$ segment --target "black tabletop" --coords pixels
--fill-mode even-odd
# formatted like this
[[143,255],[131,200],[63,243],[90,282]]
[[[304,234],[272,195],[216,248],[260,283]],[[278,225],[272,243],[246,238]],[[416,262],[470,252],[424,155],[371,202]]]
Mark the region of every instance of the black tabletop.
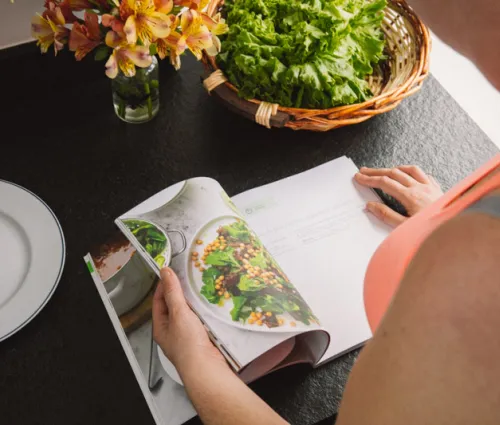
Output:
[[[60,220],[67,242],[66,267],[57,291],[38,317],[20,332],[0,344],[0,422],[7,424],[94,424],[154,424],[153,420],[97,292],[81,259],[92,245],[115,233],[114,218],[156,192],[177,181],[196,176],[215,177],[231,195],[296,173],[343,155],[351,157],[358,166],[391,166],[401,164],[418,164],[448,188],[497,152],[496,148],[432,77],[427,80],[422,91],[391,112],[362,124],[325,133],[295,132],[288,130],[268,130],[228,112],[205,93],[199,82],[202,67],[187,56],[178,74],[166,63],[161,64],[161,110],[156,120],[142,125],[128,125],[116,119],[111,104],[110,85],[103,72],[103,63],[95,63],[90,59],[77,64],[69,54],[39,56],[33,45],[19,53],[11,51],[1,59],[2,83],[0,178],[22,185],[39,195],[49,204]],[[335,414],[347,376],[357,353],[351,353],[316,370],[303,366],[288,368],[264,378],[253,385],[254,389],[291,423],[309,425]]]

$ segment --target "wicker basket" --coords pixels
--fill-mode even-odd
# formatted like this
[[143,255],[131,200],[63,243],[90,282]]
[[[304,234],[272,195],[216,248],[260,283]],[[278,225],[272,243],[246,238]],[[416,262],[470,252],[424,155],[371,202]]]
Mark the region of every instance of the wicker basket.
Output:
[[[376,68],[374,74],[369,77],[368,81],[374,96],[366,102],[327,109],[308,109],[284,107],[255,99],[245,100],[237,95],[238,89],[226,80],[222,72],[218,67],[214,58],[204,54],[203,59],[206,72],[204,84],[209,92],[219,98],[232,110],[267,127],[287,127],[296,130],[326,131],[348,125],[360,123],[374,116],[392,110],[405,98],[417,92],[421,87],[428,73],[431,42],[428,30],[410,6],[403,0],[389,0],[382,27],[386,38],[386,54],[388,58]],[[212,16],[218,12],[222,12],[224,0],[211,0],[207,12]]]

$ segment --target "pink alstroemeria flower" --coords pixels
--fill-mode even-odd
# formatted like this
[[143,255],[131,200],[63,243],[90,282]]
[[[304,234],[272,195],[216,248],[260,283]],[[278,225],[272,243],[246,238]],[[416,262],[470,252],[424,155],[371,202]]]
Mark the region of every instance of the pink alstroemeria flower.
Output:
[[75,21],[71,30],[69,41],[69,49],[75,52],[75,57],[78,62],[82,59],[91,51],[101,43],[101,37],[97,13],[86,11],[84,17],[85,24],[81,24]]
[[152,57],[149,52],[149,48],[144,46],[130,45],[127,42],[125,34],[120,34],[113,31],[108,31],[105,41],[108,46],[114,49],[105,66],[106,70],[106,75],[113,80],[118,74],[118,70],[120,70],[128,77],[133,77],[136,73],[135,65],[136,66],[143,68],[149,67],[152,62]]
[[55,7],[52,11],[46,11],[46,18],[40,15],[36,15],[32,18],[31,25],[31,33],[33,38],[37,39],[37,45],[39,45],[42,53],[46,53],[51,45],[54,44],[54,49],[56,56],[58,51],[62,49],[69,35],[69,29],[63,26],[66,24],[62,11],[59,7]]

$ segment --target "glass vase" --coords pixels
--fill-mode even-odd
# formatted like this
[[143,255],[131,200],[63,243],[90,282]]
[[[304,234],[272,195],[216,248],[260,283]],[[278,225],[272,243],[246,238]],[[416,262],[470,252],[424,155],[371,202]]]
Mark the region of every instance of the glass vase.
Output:
[[115,79],[112,80],[112,93],[114,109],[117,116],[122,120],[129,123],[143,123],[149,121],[155,117],[159,109],[159,67],[157,59],[154,55],[152,63],[148,68],[142,68],[136,67],[136,75],[132,77],[127,77],[120,70]]

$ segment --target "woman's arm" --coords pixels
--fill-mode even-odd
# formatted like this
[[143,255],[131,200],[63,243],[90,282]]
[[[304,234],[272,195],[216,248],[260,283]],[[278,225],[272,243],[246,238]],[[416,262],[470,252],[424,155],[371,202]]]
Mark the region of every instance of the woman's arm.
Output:
[[500,343],[497,332],[500,326],[499,252],[500,242],[500,219],[478,212],[470,212],[456,217],[443,225],[428,238],[412,261],[388,310],[373,338],[363,350],[349,378],[340,409],[337,425],[367,424],[374,425],[420,425],[425,424],[456,425],[480,424],[495,425],[500,423],[500,387],[498,383],[500,379]]
[[205,425],[254,425],[258,424],[275,425],[282,425],[287,423],[236,376],[227,364],[223,357],[210,341],[202,324],[186,303],[178,278],[171,269],[166,268],[162,270],[162,280],[155,294],[153,305],[153,324],[154,338],[165,354],[175,366],[181,377],[189,397]]

